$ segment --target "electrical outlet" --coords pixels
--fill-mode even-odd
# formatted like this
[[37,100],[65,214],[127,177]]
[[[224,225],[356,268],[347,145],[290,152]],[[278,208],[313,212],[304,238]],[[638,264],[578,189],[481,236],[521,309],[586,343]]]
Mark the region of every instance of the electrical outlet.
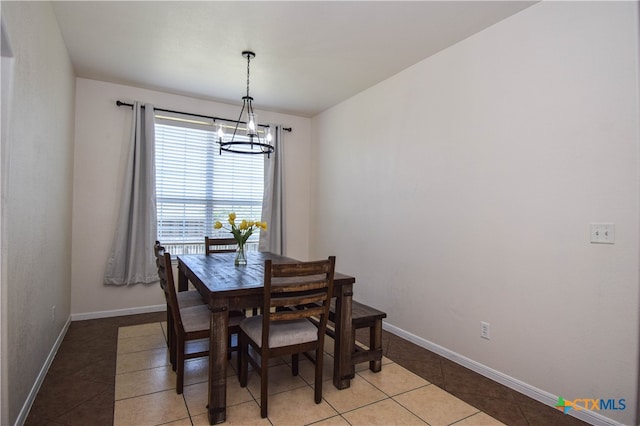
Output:
[[54,306],[56,305],[52,306],[51,311],[51,321],[54,322],[55,322],[55,316],[56,310],[56,306]]
[[590,242],[598,244],[615,244],[615,225],[612,223],[591,223],[590,226]]
[[481,321],[481,328],[480,337],[489,340],[490,338],[490,324],[487,322]]

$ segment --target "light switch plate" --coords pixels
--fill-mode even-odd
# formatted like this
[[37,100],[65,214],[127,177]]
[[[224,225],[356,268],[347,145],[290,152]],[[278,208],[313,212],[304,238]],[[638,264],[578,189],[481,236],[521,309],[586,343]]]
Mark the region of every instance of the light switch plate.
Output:
[[615,240],[615,227],[613,223],[592,223],[590,226],[591,231],[590,233],[591,237],[590,239],[591,243],[604,244],[614,244]]

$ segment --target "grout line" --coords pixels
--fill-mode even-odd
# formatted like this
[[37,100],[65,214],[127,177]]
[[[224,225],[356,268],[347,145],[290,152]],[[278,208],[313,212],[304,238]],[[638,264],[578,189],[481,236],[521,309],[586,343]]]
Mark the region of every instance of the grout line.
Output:
[[[477,415],[478,414],[483,412],[479,410],[477,412],[469,415],[461,419],[457,420],[454,422],[449,424],[448,426],[453,426],[465,420]],[[475,406],[474,408],[476,408]]]
[[[133,399],[147,396],[166,392],[170,391],[174,391],[175,393],[175,386],[172,388],[164,389],[152,391],[144,394],[131,396],[123,398],[121,398],[116,400],[115,397],[115,393],[114,396],[114,403]],[[179,395],[182,396],[184,395]]]
[[156,369],[164,368],[168,367],[171,368],[171,364],[170,363],[163,365],[144,368],[143,368],[135,370],[118,373],[115,374],[115,377],[127,375]]
[[[187,417],[192,425],[193,425],[192,415],[191,414],[189,408],[189,406],[186,400],[184,389],[183,388],[183,393],[181,394],[183,402],[184,402],[186,410],[188,417]],[[186,388],[186,387],[187,386],[183,387]]]

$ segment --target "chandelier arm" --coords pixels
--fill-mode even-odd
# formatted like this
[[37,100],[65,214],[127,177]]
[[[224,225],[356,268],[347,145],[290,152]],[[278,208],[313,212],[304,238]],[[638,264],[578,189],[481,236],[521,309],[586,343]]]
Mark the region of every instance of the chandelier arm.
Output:
[[242,115],[244,111],[245,107],[245,102],[243,101],[242,109],[241,109],[239,117],[235,127],[234,130],[231,140],[231,142],[233,142],[235,137],[240,123],[242,123],[241,118],[242,120]]

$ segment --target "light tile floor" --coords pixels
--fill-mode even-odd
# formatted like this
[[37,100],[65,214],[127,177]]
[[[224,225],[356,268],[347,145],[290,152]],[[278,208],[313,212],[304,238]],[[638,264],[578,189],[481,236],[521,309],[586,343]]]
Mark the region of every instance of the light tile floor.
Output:
[[[241,388],[237,379],[234,355],[228,366],[227,397],[227,425],[420,425],[501,425],[502,423],[385,357],[381,373],[372,373],[366,363],[359,365],[350,388],[338,391],[332,384],[333,352],[332,340],[327,337],[322,403],[315,405],[313,395],[313,364],[305,359],[300,361],[300,376],[293,377],[285,359],[273,363],[270,369],[269,396],[269,417],[261,420],[259,406],[260,392],[259,375],[250,372],[248,387]],[[175,393],[176,376],[171,368],[166,347],[166,323],[157,322],[146,324],[120,327],[118,331],[115,386],[114,426],[145,425],[208,425],[206,412],[208,363],[206,357],[186,362],[184,394],[179,395]]]

